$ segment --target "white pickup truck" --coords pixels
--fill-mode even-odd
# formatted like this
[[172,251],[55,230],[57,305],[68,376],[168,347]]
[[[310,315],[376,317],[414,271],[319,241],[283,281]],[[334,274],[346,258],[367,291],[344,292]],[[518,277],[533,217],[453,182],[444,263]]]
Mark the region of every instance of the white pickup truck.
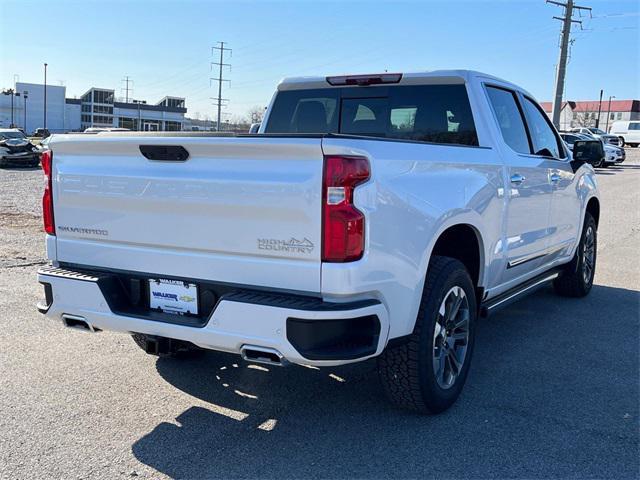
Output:
[[600,202],[592,163],[602,160],[601,142],[575,142],[572,156],[533,97],[518,86],[482,73],[454,70],[422,73],[286,79],[281,82],[257,134],[233,136],[210,134],[102,134],[91,136],[56,135],[41,160],[46,179],[43,201],[47,254],[52,263],[37,272],[46,296],[38,310],[68,327],[93,332],[105,330],[129,333],[150,354],[177,354],[199,348],[237,353],[250,362],[333,366],[377,357],[381,381],[392,402],[420,412],[441,412],[455,401],[465,383],[473,351],[477,319],[552,280],[559,294],[580,297],[589,293],[594,277]]

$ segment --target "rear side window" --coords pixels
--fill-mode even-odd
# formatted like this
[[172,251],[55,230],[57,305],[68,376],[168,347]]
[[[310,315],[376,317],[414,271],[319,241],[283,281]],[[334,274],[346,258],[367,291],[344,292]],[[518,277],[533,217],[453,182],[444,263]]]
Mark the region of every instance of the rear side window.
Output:
[[271,133],[338,133],[420,141],[433,143],[456,144],[478,146],[478,139],[465,85],[422,85],[424,86],[366,87],[287,91],[278,92],[264,132]]
[[504,140],[515,152],[528,154],[531,153],[525,125],[513,92],[499,88],[487,86],[487,91]]
[[533,150],[535,155],[551,156],[557,158],[564,158],[564,152],[561,148],[557,137],[546,115],[538,106],[535,102],[524,96],[523,107],[529,128],[533,145]]
[[266,126],[266,133],[327,133],[337,131],[338,119],[336,112],[339,99],[338,92],[330,89],[318,89],[316,90],[304,90],[282,91],[278,93]]
[[640,130],[640,123],[630,123],[629,126],[629,130]]

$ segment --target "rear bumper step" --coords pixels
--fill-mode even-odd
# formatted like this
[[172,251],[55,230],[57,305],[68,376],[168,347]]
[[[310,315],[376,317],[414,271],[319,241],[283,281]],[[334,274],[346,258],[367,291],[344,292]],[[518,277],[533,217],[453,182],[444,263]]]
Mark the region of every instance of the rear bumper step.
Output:
[[386,344],[389,328],[388,314],[385,307],[377,300],[359,300],[346,303],[326,302],[319,298],[275,292],[266,292],[226,286],[221,290],[206,284],[217,298],[211,309],[202,319],[152,311],[142,302],[127,304],[133,294],[126,288],[131,279],[124,278],[119,274],[83,269],[43,267],[38,271],[38,279],[49,290],[46,308],[38,308],[47,316],[61,321],[67,326],[92,331],[107,330],[129,333],[137,333],[191,342],[200,347],[242,354],[248,361],[276,364],[297,363],[321,366],[337,365],[366,359],[379,354]]

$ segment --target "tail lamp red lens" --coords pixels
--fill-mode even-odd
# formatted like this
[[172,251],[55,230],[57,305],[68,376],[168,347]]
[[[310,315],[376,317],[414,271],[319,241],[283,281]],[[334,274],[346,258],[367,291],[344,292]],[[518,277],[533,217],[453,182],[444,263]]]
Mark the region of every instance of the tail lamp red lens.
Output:
[[41,155],[41,163],[44,176],[44,189],[42,201],[44,228],[47,234],[55,235],[55,226],[53,210],[52,176],[52,152],[49,150],[45,150]]
[[323,204],[323,247],[322,262],[348,262],[360,259],[364,252],[364,243],[365,219],[364,214],[353,205],[353,194],[356,186],[366,181],[370,176],[370,166],[367,158],[359,156],[349,156],[327,155],[324,159]]

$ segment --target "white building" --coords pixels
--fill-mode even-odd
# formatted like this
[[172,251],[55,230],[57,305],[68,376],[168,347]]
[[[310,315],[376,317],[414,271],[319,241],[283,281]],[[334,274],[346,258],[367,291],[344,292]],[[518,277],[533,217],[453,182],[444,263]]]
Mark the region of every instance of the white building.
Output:
[[81,97],[81,123],[82,129],[90,127],[117,127],[140,131],[177,131],[182,130],[186,111],[184,98],[166,96],[157,103],[152,105],[142,101],[133,100],[127,103],[115,100],[114,91],[109,89],[92,88]]
[[[185,120],[185,98],[166,96],[154,105],[141,101],[120,102],[115,99],[113,89],[92,88],[78,99],[66,98],[66,86],[47,85],[46,118],[46,127],[50,132],[59,133],[73,131],[81,131],[89,127],[118,127],[144,131],[175,131],[182,130]],[[17,82],[14,95],[0,95],[0,129],[11,126],[13,114],[13,125],[31,134],[37,128],[45,127],[44,110],[44,85]],[[13,98],[13,109],[11,104]]]
[[[22,128],[31,133],[37,128],[44,127],[44,85],[18,82],[15,86],[15,92],[21,96],[13,95],[13,123],[15,127]],[[47,85],[47,128],[53,131],[60,132],[68,130],[65,123],[65,104],[66,88],[63,86]],[[0,95],[0,128],[8,128],[11,124],[11,95]]]

